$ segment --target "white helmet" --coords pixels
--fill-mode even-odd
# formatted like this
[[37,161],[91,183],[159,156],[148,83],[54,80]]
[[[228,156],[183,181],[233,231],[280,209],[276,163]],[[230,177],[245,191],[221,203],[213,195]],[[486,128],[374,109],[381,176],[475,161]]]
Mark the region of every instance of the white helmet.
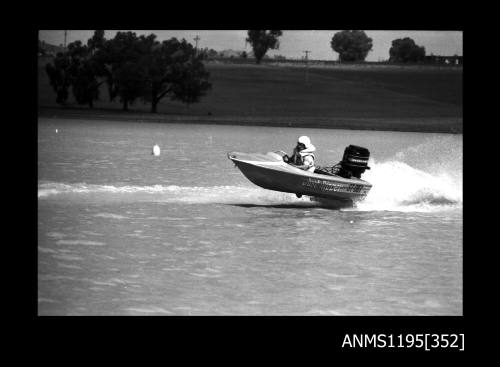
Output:
[[298,139],[298,143],[301,143],[305,145],[306,149],[310,148],[312,145],[309,137],[307,136],[300,136]]

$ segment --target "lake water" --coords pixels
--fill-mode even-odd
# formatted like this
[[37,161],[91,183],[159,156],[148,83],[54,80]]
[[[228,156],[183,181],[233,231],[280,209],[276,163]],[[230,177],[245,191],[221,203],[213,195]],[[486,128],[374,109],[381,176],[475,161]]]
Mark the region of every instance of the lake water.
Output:
[[[139,123],[38,118],[38,314],[43,315],[463,315],[462,135],[288,128]],[[290,153],[299,135],[308,135],[317,148],[317,165],[330,165],[339,161],[346,146],[353,144],[369,148],[371,170],[362,176],[374,186],[366,199],[353,209],[332,210],[305,197],[262,189],[249,182],[227,157],[228,151],[261,152],[284,150]],[[150,155],[154,143],[161,147],[161,156]]]

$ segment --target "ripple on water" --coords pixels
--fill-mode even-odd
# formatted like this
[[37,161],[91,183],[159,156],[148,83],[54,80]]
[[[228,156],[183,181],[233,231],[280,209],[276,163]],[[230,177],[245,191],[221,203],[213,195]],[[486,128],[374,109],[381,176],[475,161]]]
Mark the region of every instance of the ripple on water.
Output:
[[106,291],[106,289],[101,287],[90,287],[87,289],[98,292],[105,291]]
[[38,247],[38,251],[44,253],[52,253],[56,254],[57,252],[57,251],[52,249],[39,246]]
[[133,313],[146,314],[165,314],[169,315],[170,314],[174,314],[174,313],[170,311],[160,307],[154,306],[148,306],[144,307],[131,307],[123,309],[124,311]]
[[128,219],[128,217],[121,215],[110,213],[97,213],[99,214],[95,214],[94,217],[108,218],[111,219]]
[[83,230],[82,229],[81,234],[85,235],[96,236],[104,236],[104,234],[100,233],[98,233],[90,231]]
[[116,286],[116,284],[115,283],[110,281],[106,282],[107,281],[102,281],[90,280],[91,283],[100,286],[98,285],[107,286]]
[[105,243],[101,242],[94,241],[80,240],[60,240],[56,241],[57,246],[58,245],[75,245],[94,246],[102,246],[106,245]]
[[53,280],[66,280],[73,281],[77,280],[75,277],[66,275],[56,275],[46,274],[42,274],[37,276],[39,281]]
[[71,264],[58,263],[57,266],[61,268],[65,268],[78,270],[82,270],[83,269],[79,266]]
[[201,256],[208,257],[214,257],[218,255],[217,252],[212,251],[208,251],[210,252],[207,252],[203,254],[199,255]]
[[335,310],[311,310],[305,313],[308,315],[316,315],[320,316],[324,315],[335,316],[341,316],[342,314],[342,313]]
[[79,256],[70,255],[62,254],[55,254],[57,255],[53,255],[53,257],[61,260],[72,261],[82,261],[85,259]]
[[172,227],[185,228],[190,228],[194,226],[191,224],[175,224],[177,225],[172,225]]
[[327,289],[334,291],[341,291],[345,290],[345,287],[343,286],[333,286],[329,285],[328,287],[327,285]]
[[339,278],[351,278],[356,277],[356,275],[350,274],[340,274],[330,273],[326,273],[324,274],[330,277]]
[[185,270],[185,268],[177,267],[167,267],[160,269],[163,271],[181,271]]
[[49,232],[45,235],[47,235],[47,237],[55,238],[59,238],[60,239],[68,236],[64,234],[59,232]]
[[128,282],[124,280],[117,278],[113,278],[108,280],[110,281],[108,282],[122,284],[127,284]]
[[221,274],[217,274],[205,272],[206,273],[189,273],[190,275],[202,278],[221,278],[222,276]]

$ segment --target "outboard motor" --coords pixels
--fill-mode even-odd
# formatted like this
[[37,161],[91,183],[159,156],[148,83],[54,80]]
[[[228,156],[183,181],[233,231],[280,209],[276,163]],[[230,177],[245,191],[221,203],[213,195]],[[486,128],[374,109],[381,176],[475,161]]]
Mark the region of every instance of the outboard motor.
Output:
[[345,149],[342,161],[340,163],[340,168],[337,174],[345,178],[350,178],[353,176],[357,178],[361,178],[361,174],[363,174],[366,169],[371,169],[368,166],[369,154],[369,150],[365,148],[353,145],[350,145]]

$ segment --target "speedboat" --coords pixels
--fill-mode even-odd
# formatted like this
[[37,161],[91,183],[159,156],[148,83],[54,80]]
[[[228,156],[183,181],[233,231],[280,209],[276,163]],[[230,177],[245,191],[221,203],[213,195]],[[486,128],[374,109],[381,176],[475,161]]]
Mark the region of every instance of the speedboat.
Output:
[[366,196],[372,187],[370,183],[361,179],[361,175],[368,167],[369,152],[366,148],[351,145],[345,149],[343,160],[333,167],[316,167],[312,173],[287,162],[288,158],[284,151],[269,152],[265,154],[259,153],[252,153],[232,152],[228,153],[228,157],[252,183],[266,189],[296,194],[299,198],[304,194],[320,201],[326,200],[327,202],[340,207],[350,207]]

